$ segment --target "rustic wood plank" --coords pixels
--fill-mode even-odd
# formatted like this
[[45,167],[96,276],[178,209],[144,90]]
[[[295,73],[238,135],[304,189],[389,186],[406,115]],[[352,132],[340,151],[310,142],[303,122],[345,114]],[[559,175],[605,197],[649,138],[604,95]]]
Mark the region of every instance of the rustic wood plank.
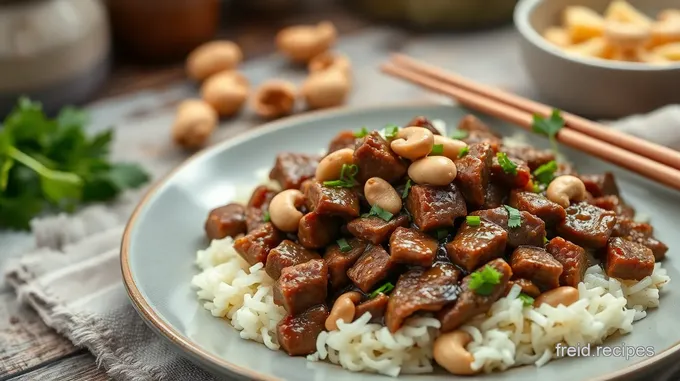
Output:
[[11,381],[48,380],[73,381],[107,381],[112,379],[101,369],[97,368],[94,357],[88,352],[82,351],[77,354],[67,357],[55,362],[10,379]]
[[18,304],[15,293],[3,291],[0,295],[0,379],[26,370],[77,352],[79,349],[73,346],[69,340],[61,336],[51,328],[45,325],[38,315],[29,307]]

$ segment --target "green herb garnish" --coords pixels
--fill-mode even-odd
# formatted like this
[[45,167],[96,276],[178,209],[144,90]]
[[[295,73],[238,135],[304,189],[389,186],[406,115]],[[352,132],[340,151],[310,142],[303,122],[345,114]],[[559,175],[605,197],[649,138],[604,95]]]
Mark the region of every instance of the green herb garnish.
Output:
[[430,155],[442,155],[443,153],[443,144],[437,144],[433,145]]
[[451,137],[453,139],[461,140],[467,138],[469,135],[468,131],[457,129],[453,131]]
[[560,110],[554,108],[549,118],[546,118],[538,114],[533,114],[533,119],[532,130],[549,138],[553,151],[557,153],[558,151],[556,136],[560,129],[564,127],[565,122],[561,115]]
[[458,154],[458,158],[462,158],[463,157],[469,153],[469,146],[465,146],[460,150]]
[[525,306],[529,306],[533,305],[534,301],[534,298],[524,293],[520,293],[518,296],[518,299],[522,301],[524,305]]
[[554,174],[558,168],[557,162],[553,160],[549,162],[540,166],[533,172],[534,178],[542,184],[548,185],[554,178]]
[[508,226],[511,228],[516,228],[521,226],[521,216],[520,211],[510,206],[506,205],[503,207],[507,210],[508,214]]
[[357,138],[362,138],[368,135],[369,133],[368,129],[364,126],[359,130],[360,131],[354,132],[354,137]]
[[517,175],[517,164],[512,161],[508,158],[507,154],[503,152],[498,152],[496,156],[501,167],[506,174]]
[[438,229],[436,232],[437,239],[440,240],[445,239],[448,235],[448,230],[444,229]]
[[389,221],[393,216],[393,214],[387,211],[386,211],[377,205],[373,205],[370,211],[362,216],[363,217],[377,216],[385,221]]
[[412,180],[409,178],[406,183],[405,186],[405,187],[402,193],[402,199],[406,199],[408,196],[410,189],[412,185]]
[[481,269],[470,274],[470,280],[468,284],[469,289],[480,295],[490,295],[493,291],[495,286],[500,283],[501,273],[493,267],[488,264]]
[[0,228],[29,229],[29,220],[45,210],[73,212],[80,204],[112,200],[126,189],[137,188],[149,180],[149,175],[136,164],[112,163],[108,157],[110,144],[113,138],[113,130],[107,130],[91,135],[85,132],[89,120],[88,116],[84,111],[70,107],[63,108],[56,118],[50,118],[43,112],[41,104],[22,96],[14,109],[1,124],[0,137]]
[[359,184],[358,183],[355,178],[358,172],[358,167],[353,164],[349,165],[344,163],[341,169],[340,179],[336,180],[324,181],[323,184],[325,186],[334,187],[351,188]]
[[548,243],[549,241],[545,235],[543,238],[543,241],[544,245]]
[[532,185],[532,189],[533,193],[540,193],[542,190],[541,186],[537,183],[534,182]]
[[339,247],[341,252],[348,252],[352,250],[352,248],[345,238],[341,238],[336,241]]
[[263,221],[266,222],[270,222],[271,218],[270,217],[270,213],[267,211],[266,210],[263,214]]
[[481,224],[481,220],[480,216],[467,216],[466,219],[466,223],[470,226],[478,226]]
[[399,127],[395,125],[389,125],[385,127],[385,137],[388,139],[393,139],[397,136],[399,129]]
[[375,298],[378,294],[382,293],[387,295],[388,294],[393,290],[395,286],[390,282],[388,282],[383,285],[369,294],[369,299]]

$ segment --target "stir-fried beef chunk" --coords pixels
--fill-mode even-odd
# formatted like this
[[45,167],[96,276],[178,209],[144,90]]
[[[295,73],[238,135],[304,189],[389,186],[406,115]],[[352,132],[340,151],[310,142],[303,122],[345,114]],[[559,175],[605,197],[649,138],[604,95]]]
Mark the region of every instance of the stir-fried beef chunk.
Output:
[[473,115],[466,115],[460,122],[457,129],[465,131],[468,133],[467,137],[461,139],[465,142],[470,145],[477,143],[488,143],[494,151],[494,153],[498,151],[502,143],[500,136],[494,133],[489,127],[476,117]]
[[409,265],[428,267],[432,266],[437,251],[438,245],[437,240],[426,234],[414,229],[399,227],[392,234],[390,238],[390,253],[392,261],[396,263],[401,263]]
[[370,323],[377,323],[382,322],[388,303],[390,298],[383,293],[378,293],[378,295],[373,298],[367,300],[357,305],[355,311],[355,318],[358,318],[362,316],[368,311],[371,315]]
[[527,212],[543,220],[546,226],[553,227],[558,223],[562,221],[566,218],[566,213],[563,207],[558,204],[551,201],[541,194],[518,190],[511,191],[509,205],[519,210]]
[[503,185],[497,183],[492,180],[489,183],[487,187],[484,204],[479,209],[491,209],[499,207],[505,204],[508,196],[508,189]]
[[355,136],[353,131],[349,130],[344,130],[337,134],[331,141],[328,148],[328,154],[337,151],[341,149],[348,148],[354,149],[356,142],[357,138]]
[[617,221],[612,232],[612,237],[621,237],[627,240],[639,243],[651,249],[657,262],[660,261],[664,258],[668,248],[665,244],[653,237],[653,227],[647,223],[637,222],[629,218],[623,217],[617,217]]
[[536,246],[542,246],[544,238],[546,234],[544,221],[535,216],[525,211],[520,211],[521,222],[519,227],[509,227],[508,222],[508,211],[503,207],[492,209],[482,210],[471,213],[471,215],[478,216],[501,227],[507,231],[508,235],[508,240],[507,245],[513,249],[521,245]]
[[347,242],[351,249],[345,252],[341,250],[338,244],[334,244],[328,247],[325,253],[324,258],[328,266],[330,287],[334,292],[348,285],[350,282],[347,272],[356,262],[364,252],[368,244],[367,242],[357,238],[347,239]]
[[521,288],[521,292],[529,296],[534,298],[539,296],[541,292],[538,286],[530,280],[525,278],[518,278],[510,281],[508,284],[506,295],[508,291],[509,292],[513,285],[517,285]]
[[311,212],[304,215],[301,219],[298,226],[298,239],[300,244],[306,248],[311,249],[319,249],[324,247],[331,243],[339,236],[342,220],[338,217],[327,215],[321,215],[315,212]]
[[282,349],[291,356],[304,356],[316,352],[316,343],[317,337],[321,332],[325,330],[325,322],[329,315],[328,308],[324,305],[318,305],[296,316],[289,314],[284,317],[277,325],[277,335],[278,341]]
[[267,257],[271,249],[275,247],[284,239],[284,235],[270,223],[264,223],[264,224],[240,238],[236,239],[233,246],[237,253],[252,266],[259,262],[266,264]]
[[560,286],[560,279],[563,269],[562,264],[543,249],[538,247],[526,246],[521,246],[513,251],[511,258],[511,267],[514,275],[520,278],[525,278],[530,280],[538,286],[543,292]]
[[272,279],[277,280],[280,276],[283,268],[303,263],[313,259],[321,259],[321,257],[315,252],[306,249],[300,245],[290,240],[284,240],[269,252],[266,263],[265,270]]
[[347,228],[350,233],[356,237],[366,240],[374,244],[379,244],[386,241],[397,228],[408,226],[409,220],[406,215],[398,215],[386,221],[379,217],[375,216],[360,217],[351,221],[347,224]]
[[406,126],[407,127],[413,126],[418,127],[426,128],[427,129],[435,135],[441,135],[439,131],[437,130],[429,119],[423,116],[417,116],[409,122]]
[[569,206],[566,210],[566,219],[557,225],[557,231],[559,235],[576,244],[587,248],[598,249],[606,246],[607,242],[613,230],[616,220],[615,212],[607,211],[584,202]]
[[314,177],[317,165],[320,159],[317,155],[311,155],[295,153],[287,153],[278,153],[275,164],[269,175],[270,179],[277,181],[281,185],[283,189],[299,189],[303,181]]
[[515,172],[506,172],[501,165],[497,156],[494,156],[492,160],[491,170],[490,171],[492,180],[511,188],[523,188],[528,184],[531,179],[531,171],[524,161],[513,158],[507,158],[510,160],[516,165]]
[[245,211],[245,207],[239,204],[231,203],[211,210],[205,222],[204,228],[206,235],[209,239],[221,239],[228,236],[235,237],[241,234],[246,233],[247,229]]
[[356,286],[364,292],[368,293],[383,280],[388,277],[394,266],[394,264],[390,259],[389,255],[382,246],[376,245],[370,245],[364,252],[351,268],[347,272],[348,277]]
[[509,157],[521,160],[527,164],[531,171],[534,171],[541,166],[551,161],[555,160],[555,154],[550,150],[541,150],[528,146],[519,146],[515,147],[504,147],[500,150],[507,153]]
[[604,196],[590,200],[589,199],[589,203],[603,209],[615,212],[617,216],[627,217],[632,218],[635,216],[635,211],[632,207],[627,205],[621,200],[619,196],[613,195],[607,195],[609,196]]
[[441,187],[426,185],[415,185],[411,187],[406,203],[406,207],[413,218],[413,222],[418,226],[420,230],[424,231],[453,226],[455,219],[459,217],[463,217],[467,215],[467,210],[464,197],[454,184]]
[[289,314],[294,315],[299,314],[316,305],[323,304],[327,296],[328,268],[325,262],[321,259],[313,259],[306,262],[283,268],[274,288],[274,302],[279,305],[283,306]]
[[245,211],[247,230],[249,233],[265,223],[264,219],[265,213],[268,209],[270,202],[277,193],[277,192],[271,189],[264,185],[256,187],[253,192],[246,207],[246,213]]
[[357,146],[354,152],[354,162],[358,167],[359,171],[357,175],[358,180],[363,183],[372,177],[379,177],[389,182],[394,182],[402,178],[406,174],[407,166],[403,160],[392,151],[388,143],[377,131],[373,131],[362,140]]
[[489,182],[490,172],[494,156],[494,152],[488,143],[478,143],[470,146],[468,154],[463,157],[456,160],[457,173],[455,181],[456,185],[470,204],[478,207],[484,204],[486,196],[487,188]]
[[391,332],[396,332],[402,325],[406,318],[418,311],[437,311],[450,302],[455,301],[459,294],[458,280],[461,273],[452,264],[438,263],[428,269],[414,268],[401,275],[389,299],[385,316],[386,325]]
[[551,254],[554,258],[562,264],[563,269],[559,282],[561,286],[566,286],[577,287],[579,283],[583,281],[584,275],[588,265],[587,256],[585,250],[581,247],[560,237],[554,237],[546,246],[546,251]]
[[[448,332],[454,330],[476,315],[488,311],[493,303],[499,299],[504,293],[511,277],[513,273],[511,268],[504,260],[499,258],[492,261],[487,264],[500,273],[499,283],[493,286],[492,290],[487,294],[480,294],[470,288],[470,283],[473,275],[471,274],[465,277],[460,285],[461,289],[457,301],[453,304],[442,309],[437,315],[441,323],[441,332]],[[483,271],[483,267],[476,271]]]
[[615,180],[614,175],[610,172],[605,172],[607,173],[592,175],[579,175],[579,177],[583,182],[588,192],[595,198],[611,195],[619,196],[620,192]]
[[655,260],[651,249],[632,241],[625,240],[619,237],[614,237],[609,240],[606,250],[605,267],[605,271],[608,276],[621,279],[636,280],[640,280],[647,276],[649,276],[653,273]]
[[359,216],[359,201],[357,193],[353,189],[338,187],[328,187],[319,182],[315,182],[306,186],[305,195],[309,210],[321,214],[327,214],[341,217],[345,219],[350,219]]
[[481,219],[479,226],[472,226],[464,222],[459,229],[454,239],[445,246],[447,253],[452,262],[460,266],[470,272],[483,265],[490,260],[503,256],[508,239],[508,234],[506,230],[495,224]]

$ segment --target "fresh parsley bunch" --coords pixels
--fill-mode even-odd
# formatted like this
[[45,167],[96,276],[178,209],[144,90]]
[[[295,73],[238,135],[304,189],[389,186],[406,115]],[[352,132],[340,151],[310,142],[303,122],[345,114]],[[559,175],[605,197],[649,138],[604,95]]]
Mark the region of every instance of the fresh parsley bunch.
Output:
[[88,120],[87,114],[81,110],[69,107],[65,108],[53,119],[48,118],[42,110],[41,104],[22,97],[15,108],[0,125],[0,228],[28,229],[30,220],[44,210],[73,212],[79,204],[111,200],[126,189],[138,187],[149,180],[148,174],[136,164],[112,163],[108,160],[109,148],[114,133],[110,129],[89,137],[85,130]]

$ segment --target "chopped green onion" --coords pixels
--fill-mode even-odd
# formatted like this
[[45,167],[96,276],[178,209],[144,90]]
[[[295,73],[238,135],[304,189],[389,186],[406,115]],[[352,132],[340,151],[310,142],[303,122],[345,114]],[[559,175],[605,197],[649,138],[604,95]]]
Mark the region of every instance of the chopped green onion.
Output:
[[467,138],[469,135],[468,131],[457,129],[455,130],[454,130],[451,136],[452,139],[456,139],[459,140]]
[[465,146],[460,150],[458,154],[458,158],[462,158],[463,157],[469,153],[469,146]]
[[387,295],[387,294],[393,290],[395,286],[390,282],[388,282],[383,285],[369,294],[370,299],[374,298],[379,295],[378,294],[382,293]]
[[533,305],[534,301],[534,298],[524,293],[520,293],[518,296],[518,299],[522,301],[524,305],[525,306],[529,306]]
[[560,110],[554,108],[549,118],[546,118],[538,114],[534,114],[532,127],[533,131],[548,137],[552,146],[554,152],[558,152],[556,136],[560,129],[564,127],[565,122],[561,115]]
[[545,235],[543,238],[543,241],[544,245],[548,243],[549,241]]
[[443,153],[443,144],[437,144],[433,145],[430,155],[442,155]]
[[493,291],[496,285],[500,284],[501,274],[500,272],[490,265],[486,265],[481,269],[470,274],[470,280],[468,284],[469,289],[480,295],[490,295]]
[[385,137],[388,139],[393,139],[397,136],[399,129],[399,127],[395,125],[389,125],[385,127]]
[[345,238],[342,238],[336,241],[339,247],[341,252],[348,252],[353,249],[352,248],[349,244]]
[[506,174],[517,175],[517,164],[512,161],[508,158],[507,154],[503,152],[498,152],[496,156],[501,167]]
[[357,138],[362,138],[368,135],[369,133],[368,129],[364,126],[357,132],[354,132],[354,137]]
[[466,223],[470,226],[478,226],[481,224],[481,220],[480,216],[467,216],[466,219]]
[[440,240],[441,240],[447,237],[448,235],[448,230],[444,229],[439,229],[436,231],[437,239]]
[[270,215],[268,211],[265,211],[263,214],[263,221],[266,222],[270,222]]
[[549,162],[538,167],[533,173],[534,177],[542,184],[548,185],[552,181],[554,177],[554,173],[557,171],[558,167],[557,162],[553,160]]
[[324,181],[323,184],[324,186],[333,187],[337,187],[352,188],[358,184],[355,178],[358,172],[358,167],[352,163],[351,165],[343,164],[341,170],[340,179],[336,180]]
[[393,216],[393,214],[383,209],[376,204],[372,206],[371,210],[366,214],[361,217],[365,217],[376,216],[386,221],[389,221]]
[[408,196],[410,189],[412,185],[412,180],[409,178],[406,183],[405,187],[402,193],[402,199],[406,199]]
[[540,193],[542,190],[541,186],[537,183],[533,183],[533,185],[532,189],[533,193]]
[[521,226],[521,216],[520,211],[514,208],[507,205],[504,205],[504,206],[508,213],[508,227],[512,228],[516,228]]

